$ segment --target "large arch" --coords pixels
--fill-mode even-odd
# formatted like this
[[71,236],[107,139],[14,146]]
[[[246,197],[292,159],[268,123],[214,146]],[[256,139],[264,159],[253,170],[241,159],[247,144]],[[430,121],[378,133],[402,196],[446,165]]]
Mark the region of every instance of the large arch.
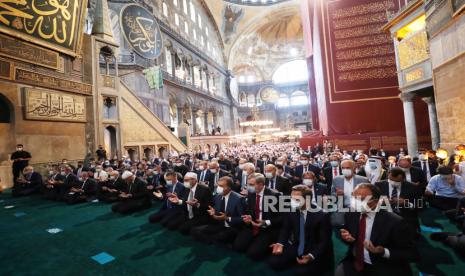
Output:
[[0,93],[0,162],[8,160],[8,154],[14,149],[16,141],[15,128],[15,111],[13,103],[4,95]]

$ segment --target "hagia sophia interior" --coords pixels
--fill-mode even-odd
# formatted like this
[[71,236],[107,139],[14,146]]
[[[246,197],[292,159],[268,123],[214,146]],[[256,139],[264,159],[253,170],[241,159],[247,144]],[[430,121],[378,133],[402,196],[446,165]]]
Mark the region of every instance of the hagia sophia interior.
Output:
[[[16,0],[0,0],[0,275],[248,275],[263,273],[274,275],[463,275],[465,263],[459,251],[465,249],[465,227],[452,218],[465,216],[465,159],[465,45],[465,0]],[[53,169],[82,165],[95,175],[95,165],[119,170],[123,179],[139,176],[130,167],[146,166],[164,177],[174,170],[180,157],[188,168],[179,179],[180,186],[191,173],[197,174],[196,180],[205,180],[198,166],[217,164],[244,190],[241,159],[255,165],[255,171],[265,177],[267,164],[296,167],[284,170],[293,186],[303,186],[306,168],[298,175],[299,162],[308,155],[321,174],[319,181],[328,186],[326,195],[339,195],[323,172],[337,156],[340,170],[330,177],[342,176],[344,160],[348,159],[358,167],[360,154],[370,158],[374,148],[386,174],[381,180],[392,181],[388,158],[392,156],[399,167],[404,157],[414,164],[426,156],[435,162],[435,172],[424,169],[425,181],[421,198],[440,169],[452,169],[454,177],[464,176],[463,184],[450,184],[457,192],[457,214],[432,208],[418,211],[418,230],[415,247],[420,254],[420,260],[407,262],[407,255],[398,258],[412,269],[389,270],[390,262],[397,250],[383,251],[380,271],[377,261],[366,261],[362,271],[342,272],[337,267],[343,263],[348,243],[338,231],[348,224],[332,228],[333,264],[329,270],[316,270],[298,256],[297,268],[276,269],[265,260],[258,261],[236,251],[233,245],[202,244],[188,237],[148,222],[149,209],[124,217],[115,216],[110,208],[93,198],[80,205],[68,205],[33,197],[13,197],[15,186],[31,182],[22,169],[30,167],[48,182]],[[457,233],[461,244],[450,247],[429,237],[434,232]],[[101,262],[91,256],[105,251],[111,259]],[[170,209],[171,192],[163,190],[160,195]],[[216,189],[221,178],[214,180],[212,206],[220,193]],[[150,206],[163,206],[154,190]],[[29,157],[16,159],[18,148],[28,152]],[[273,242],[268,255],[276,257],[275,247]],[[224,169],[224,155],[233,167]],[[310,252],[310,262],[320,261]],[[185,196],[184,205],[193,198]]]

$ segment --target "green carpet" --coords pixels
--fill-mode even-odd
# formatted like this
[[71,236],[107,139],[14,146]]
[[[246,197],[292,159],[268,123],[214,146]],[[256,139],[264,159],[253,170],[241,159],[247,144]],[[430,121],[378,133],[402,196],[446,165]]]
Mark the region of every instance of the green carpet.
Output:
[[[147,216],[158,209],[158,205],[149,210],[129,216],[122,216],[111,212],[110,206],[102,203],[85,203],[80,205],[70,206],[60,203],[46,201],[36,198],[13,198],[7,190],[0,197],[0,275],[218,275],[242,275],[259,274],[276,275],[265,262],[254,262],[243,255],[236,253],[229,249],[206,245],[195,241],[178,233],[166,230],[159,225],[148,224]],[[450,249],[437,242],[422,237],[418,245],[422,258],[414,268],[416,276],[419,270],[426,275],[464,275],[465,263]],[[428,225],[442,225],[446,231],[457,231],[456,227],[450,224],[438,211],[430,209],[422,212],[422,223]],[[90,258],[103,251],[115,257],[114,261],[101,265]],[[333,236],[336,261],[340,260],[346,251],[346,246]],[[60,228],[64,231],[54,235],[45,231],[50,228]],[[9,205],[15,205],[13,209],[4,209]],[[281,275],[289,275],[291,271],[284,271]],[[14,216],[24,211],[25,215]],[[423,233],[426,238],[430,233]]]

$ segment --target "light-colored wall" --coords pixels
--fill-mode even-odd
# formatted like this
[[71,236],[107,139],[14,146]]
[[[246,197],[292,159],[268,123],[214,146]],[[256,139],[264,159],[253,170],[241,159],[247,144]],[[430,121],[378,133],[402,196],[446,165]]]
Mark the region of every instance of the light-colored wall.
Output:
[[465,15],[458,18],[447,28],[435,36],[430,41],[430,50],[433,67],[433,74],[436,102],[436,106],[440,130],[441,146],[451,151],[458,144],[464,143],[465,139],[465,124],[462,122],[465,117],[465,80],[464,76],[465,68]]

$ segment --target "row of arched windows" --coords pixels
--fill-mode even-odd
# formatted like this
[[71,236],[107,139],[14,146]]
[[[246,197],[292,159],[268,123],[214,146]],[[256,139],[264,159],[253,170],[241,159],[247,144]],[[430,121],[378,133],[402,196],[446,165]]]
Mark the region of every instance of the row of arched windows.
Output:
[[[278,108],[285,108],[291,106],[300,106],[309,104],[309,100],[307,94],[303,91],[298,90],[294,92],[289,95],[284,93],[280,93],[278,101],[274,104]],[[247,94],[243,91],[240,96],[240,106],[246,107],[261,106],[263,103],[259,95],[251,94]]]

